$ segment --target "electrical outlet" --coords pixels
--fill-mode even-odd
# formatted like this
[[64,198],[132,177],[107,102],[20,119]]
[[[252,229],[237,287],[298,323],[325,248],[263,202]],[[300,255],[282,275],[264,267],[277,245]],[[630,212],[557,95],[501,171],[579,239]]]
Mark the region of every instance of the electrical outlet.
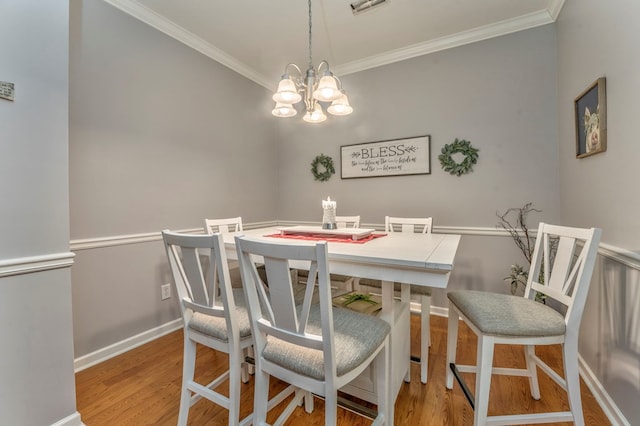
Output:
[[165,300],[171,297],[171,287],[169,283],[161,286],[161,300]]

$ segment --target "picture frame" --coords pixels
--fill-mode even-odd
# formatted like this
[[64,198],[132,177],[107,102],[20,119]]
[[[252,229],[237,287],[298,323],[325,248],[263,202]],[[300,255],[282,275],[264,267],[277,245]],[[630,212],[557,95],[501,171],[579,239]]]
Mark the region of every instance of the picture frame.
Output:
[[607,147],[606,102],[606,81],[605,77],[600,77],[574,100],[576,143],[576,158],[582,158],[606,151]]
[[341,178],[343,179],[392,176],[430,174],[431,170],[430,135],[423,135],[409,138],[386,140],[341,146]]

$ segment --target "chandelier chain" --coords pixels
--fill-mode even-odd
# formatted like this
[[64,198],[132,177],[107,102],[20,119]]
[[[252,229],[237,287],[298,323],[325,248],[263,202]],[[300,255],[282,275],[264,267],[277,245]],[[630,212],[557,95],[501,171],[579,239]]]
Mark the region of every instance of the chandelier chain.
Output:
[[297,114],[294,104],[304,101],[306,111],[303,120],[309,123],[319,123],[327,120],[320,102],[331,103],[327,108],[327,112],[333,115],[350,115],[354,109],[350,106],[348,99],[339,79],[332,73],[326,60],[322,60],[315,70],[313,64],[313,42],[312,33],[313,29],[312,6],[312,0],[307,0],[308,8],[308,66],[306,73],[294,63],[287,64],[276,91],[271,98],[277,103],[271,114],[277,117],[291,117]]
[[308,6],[309,28],[308,41],[309,47],[308,45],[309,55],[309,68],[313,68],[312,57],[312,11],[311,0],[308,0]]

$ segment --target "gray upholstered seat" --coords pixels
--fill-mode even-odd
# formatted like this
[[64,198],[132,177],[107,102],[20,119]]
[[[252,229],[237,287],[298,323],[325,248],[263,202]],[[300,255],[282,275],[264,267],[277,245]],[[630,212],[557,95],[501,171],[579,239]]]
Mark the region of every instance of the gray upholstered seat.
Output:
[[[342,376],[363,363],[380,345],[384,340],[390,329],[389,324],[377,317],[358,313],[348,309],[333,307],[336,367],[338,377]],[[272,362],[300,374],[320,380],[324,380],[324,356],[322,351],[305,348],[269,336],[262,356]],[[322,335],[319,305],[313,305],[310,311],[307,333]]]
[[[390,325],[380,318],[332,306],[332,301],[327,242],[298,241],[294,243],[271,241],[259,238],[236,237],[236,247],[242,273],[243,286],[250,315],[252,334],[255,346],[255,376],[253,424],[266,424],[270,377],[275,377],[295,387],[296,393],[274,424],[283,424],[296,407],[304,403],[306,412],[313,411],[313,394],[322,395],[325,400],[325,425],[337,424],[338,390],[354,380],[367,369],[372,368],[368,373],[373,380],[378,412],[373,424],[391,424],[393,417],[390,379],[389,339]],[[300,286],[296,274],[291,273],[292,262],[308,264],[311,278]],[[269,285],[267,293],[258,272],[257,258],[264,263]]]
[[[572,422],[577,425],[584,425],[578,364],[578,341],[580,322],[597,256],[601,230],[560,226],[540,223],[536,234],[535,245],[531,255],[526,287],[523,296],[468,290],[452,291],[448,293],[449,303],[447,341],[446,374],[445,385],[448,390],[453,388],[454,378],[466,388],[464,373],[475,373],[475,393],[464,392],[473,408],[474,425],[501,424],[522,424]],[[568,410],[549,412],[538,410],[514,414],[489,415],[488,408],[493,375],[519,376],[528,378],[531,396],[535,401],[541,398],[538,374],[538,368],[567,392]],[[477,337],[476,365],[456,363],[459,317]],[[497,345],[519,345],[524,348],[525,366],[504,368],[493,361]],[[536,354],[536,345],[561,345],[564,370],[564,378]],[[539,295],[543,295],[557,310],[537,301]],[[548,397],[557,398],[557,393],[551,393]]]
[[[220,317],[215,317],[201,313],[195,312],[189,323],[189,328],[214,338],[223,342],[228,342],[228,331],[226,321]],[[238,324],[240,338],[251,336],[250,324],[248,314],[242,289],[234,288],[232,291],[236,306],[236,316]]]
[[502,336],[551,336],[564,335],[566,328],[564,316],[548,306],[530,299],[519,296],[468,290],[469,291],[453,291],[448,293],[449,300],[464,313],[468,320],[474,324],[481,332],[487,335]]

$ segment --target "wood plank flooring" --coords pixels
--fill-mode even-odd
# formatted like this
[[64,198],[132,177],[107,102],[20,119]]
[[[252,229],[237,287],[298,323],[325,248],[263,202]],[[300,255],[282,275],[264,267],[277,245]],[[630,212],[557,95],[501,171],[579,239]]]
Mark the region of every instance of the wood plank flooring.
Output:
[[[76,374],[77,408],[84,423],[89,426],[138,425],[176,425],[181,382],[183,338],[182,331],[177,331]],[[445,390],[445,370],[447,318],[431,316],[432,345],[430,351],[428,384],[422,385],[419,379],[419,364],[411,363],[411,382],[403,384],[395,406],[395,425],[473,425],[473,413],[457,383],[452,391]],[[525,378],[493,377],[489,414],[511,414],[519,412],[539,412],[549,410],[567,410],[568,406],[565,392],[543,373],[539,373],[542,398],[537,402],[530,397],[528,383]],[[199,346],[196,370],[196,377],[202,382],[208,382],[227,367],[227,355]],[[203,398],[192,407],[189,414],[189,425],[227,425],[228,415],[225,410]],[[611,425],[586,386],[582,382],[582,398],[586,425]],[[308,414],[299,407],[290,418],[286,425],[324,425],[323,400],[315,398],[315,412]],[[475,363],[475,336],[464,324],[460,324],[458,363]],[[523,349],[500,346],[496,348],[495,365],[519,367],[524,365]],[[550,364],[556,371],[561,372],[562,359],[559,345],[538,349],[539,356]],[[346,410],[338,408],[339,425],[370,425],[371,420]],[[252,411],[253,379],[242,387],[241,418]],[[419,317],[412,314],[412,353],[419,354]],[[284,407],[285,403],[271,411],[267,421],[273,421]],[[271,384],[273,394],[284,388],[284,384],[272,379]],[[465,379],[472,390],[474,385],[474,375],[464,374]],[[220,388],[226,390],[226,382]]]

